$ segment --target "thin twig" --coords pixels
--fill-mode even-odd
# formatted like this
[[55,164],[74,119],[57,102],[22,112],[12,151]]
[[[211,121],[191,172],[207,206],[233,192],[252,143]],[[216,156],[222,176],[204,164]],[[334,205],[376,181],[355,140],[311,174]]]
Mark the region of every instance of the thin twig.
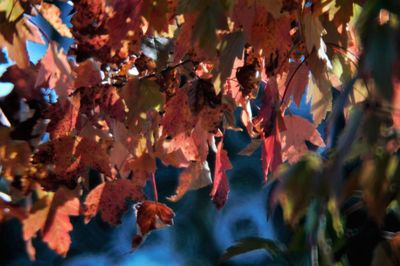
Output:
[[[188,60],[185,60],[175,65],[166,67],[165,69],[161,70],[161,72],[168,70],[171,70],[184,65],[185,64],[189,63],[193,63],[194,65],[194,61],[190,59],[186,59]],[[149,74],[142,77],[139,79],[146,79],[156,77],[156,73],[151,73],[153,74]]]
[[15,7],[18,0],[14,0],[13,3],[12,7],[11,8],[10,12],[6,19],[6,21],[10,21],[9,20],[13,12]]

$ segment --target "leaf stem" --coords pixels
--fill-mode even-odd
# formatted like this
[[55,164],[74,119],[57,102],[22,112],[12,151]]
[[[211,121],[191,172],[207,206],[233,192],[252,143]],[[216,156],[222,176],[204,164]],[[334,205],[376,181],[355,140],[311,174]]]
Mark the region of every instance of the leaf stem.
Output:
[[157,202],[158,202],[158,195],[156,182],[155,178],[155,174],[153,172],[152,175],[152,183],[153,187],[154,201]]

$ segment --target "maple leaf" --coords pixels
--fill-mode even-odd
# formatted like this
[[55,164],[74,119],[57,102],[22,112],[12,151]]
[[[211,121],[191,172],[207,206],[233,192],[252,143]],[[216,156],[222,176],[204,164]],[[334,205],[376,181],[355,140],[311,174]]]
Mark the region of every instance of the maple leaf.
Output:
[[270,136],[262,136],[263,141],[262,150],[262,165],[264,176],[264,180],[267,181],[269,174],[274,172],[282,162],[282,156],[281,143],[279,130],[277,128],[278,125],[276,124]]
[[132,244],[133,249],[136,249],[142,242],[145,237],[152,231],[156,229],[160,229],[173,224],[174,212],[166,205],[161,203],[150,201],[145,201],[139,203],[135,205],[136,213],[137,233],[134,238]]
[[58,100],[56,104],[51,106],[48,111],[47,116],[50,120],[50,122],[47,127],[47,131],[49,132],[52,139],[55,139],[60,137],[70,135],[75,129],[77,120],[79,113],[80,103],[80,99],[79,94],[69,98],[62,98]]
[[54,193],[49,193],[40,198],[34,205],[27,218],[22,221],[23,227],[23,237],[25,241],[29,241],[40,229],[43,241],[47,243],[50,248],[59,254],[65,257],[69,249],[71,243],[71,239],[69,233],[73,228],[68,216],[76,216],[80,214],[80,203],[75,192],[61,187]]
[[40,91],[40,89],[35,86],[35,84],[37,77],[37,70],[34,66],[30,65],[30,66],[22,69],[17,65],[13,65],[9,67],[3,74],[0,79],[1,82],[9,82],[14,85],[13,89],[20,97],[28,100],[32,100],[34,99],[38,100],[42,98]]
[[80,1],[74,0],[74,8],[75,12],[71,20],[72,26],[73,24],[74,29],[80,30],[89,29],[93,27],[93,25],[101,25],[105,18],[105,14],[104,14],[106,6],[106,1],[100,0],[102,1],[96,0],[78,0]]
[[76,76],[74,87],[78,88],[81,87],[91,87],[97,85],[102,81],[99,63],[95,61],[92,59],[88,59],[83,62],[80,63],[79,66],[74,69]]
[[113,86],[105,84],[93,87],[83,87],[79,89],[80,99],[81,97],[80,112],[82,114],[84,114],[91,120],[95,123],[96,119],[103,116],[105,113],[107,120],[110,118],[123,122],[126,118],[126,114],[125,109],[126,107],[122,97],[119,94],[119,90]]
[[267,59],[274,55],[278,59],[279,63],[285,62],[292,43],[291,37],[289,32],[291,27],[290,22],[290,17],[286,15],[276,18],[267,11],[271,6],[265,1],[260,6],[258,0],[238,0],[233,9],[232,19],[236,28],[242,28],[246,36],[246,40],[253,46],[257,55],[261,50]]
[[228,154],[223,148],[223,140],[222,138],[219,144],[218,144],[216,156],[214,176],[213,186],[210,194],[214,203],[218,209],[222,208],[227,200],[229,191],[230,191],[228,179],[226,172],[227,170],[232,169],[232,165],[229,160]]
[[10,128],[0,127],[0,155],[1,175],[7,179],[12,180],[16,176],[23,176],[27,170],[26,168],[30,163],[31,154],[31,150],[28,143],[24,141],[15,141],[10,138]]
[[280,110],[280,106],[278,86],[277,78],[275,77],[269,79],[264,89],[262,101],[262,105],[258,114],[254,121],[255,128],[262,134],[262,139],[263,143],[262,148],[262,166],[264,174],[264,179],[267,180],[269,173],[273,173],[282,162],[282,158],[280,138],[280,131],[284,129],[284,123],[282,120],[282,115]]
[[199,47],[208,52],[208,54],[213,55],[215,54],[215,48],[217,43],[217,39],[216,32],[217,29],[224,30],[228,28],[225,12],[225,8],[221,2],[217,1],[212,5],[205,5],[205,8],[199,10],[198,15],[196,21],[192,30],[192,42],[198,41]]
[[312,199],[328,190],[326,185],[321,186],[321,184],[316,181],[320,178],[321,164],[321,158],[315,154],[308,154],[302,157],[300,161],[294,164],[284,171],[280,172],[278,178],[280,179],[275,196],[281,205],[283,210],[283,219],[291,225],[295,225],[306,212]]
[[[0,48],[6,48],[10,59],[15,61],[17,65],[21,68],[26,68],[30,66],[29,56],[28,55],[26,42],[31,41],[37,43],[44,44],[40,33],[37,27],[29,21],[27,17],[21,17],[14,21],[0,21]],[[12,2],[10,1],[4,1],[7,2]],[[15,2],[20,2],[18,1],[12,1]],[[2,14],[1,9],[0,14]]]
[[196,123],[196,117],[192,113],[189,106],[189,98],[187,93],[187,89],[181,88],[177,90],[175,95],[168,100],[164,107],[165,113],[161,121],[161,124],[167,135],[175,136],[182,132],[190,132],[194,127]]
[[308,52],[311,53],[314,48],[318,51],[320,49],[321,43],[321,37],[324,29],[322,25],[318,16],[310,12],[306,12],[303,16],[304,30],[304,35],[306,47]]
[[207,158],[208,150],[208,144],[207,144],[209,133],[203,129],[200,123],[197,123],[195,127],[189,135],[184,132],[180,133],[171,139],[168,143],[168,150],[167,148],[168,153],[175,152],[173,151],[181,150],[185,157],[187,161],[203,161]]
[[168,32],[168,26],[173,18],[176,16],[174,14],[178,0],[167,1],[161,0],[157,0],[152,2],[144,1],[141,7],[141,15],[146,18],[149,23],[149,27],[153,28],[159,32]]
[[129,40],[133,44],[137,43],[138,49],[140,44],[139,40],[144,34],[147,30],[147,24],[142,19],[141,12],[142,6],[148,1],[135,0],[131,0],[127,1],[123,0],[115,0],[111,2],[111,6],[114,12],[113,13],[106,23],[106,28],[109,34],[109,38],[108,43],[112,48],[117,49],[121,48],[124,40]]
[[11,0],[5,0],[0,3],[0,11],[5,13],[5,17],[7,20],[8,21],[12,22],[17,20],[23,15],[24,11],[24,9],[19,0],[15,1]]
[[155,110],[159,111],[162,110],[165,99],[165,96],[160,92],[158,84],[154,81],[146,79],[130,79],[127,83],[122,90],[122,95],[129,110],[127,117],[130,122],[136,125],[142,120],[148,110]]
[[313,52],[308,59],[308,65],[311,71],[309,77],[307,95],[307,101],[311,103],[311,112],[313,117],[314,123],[318,125],[326,116],[328,112],[332,110],[332,102],[331,83],[327,74],[328,67],[327,66],[326,61],[322,60]]
[[178,33],[178,35],[174,42],[175,46],[174,53],[174,63],[176,63],[180,61],[185,55],[187,53],[193,48],[193,45],[191,41],[192,32],[192,28],[194,27],[195,20],[195,16],[193,15],[190,16],[186,14],[184,17],[184,23],[181,27]]
[[66,185],[74,187],[80,175],[84,174],[90,168],[97,170],[106,175],[111,177],[111,170],[108,155],[104,149],[99,143],[92,139],[79,137],[63,136],[41,145],[35,155],[34,160],[36,163],[53,165],[51,172],[55,173],[55,178],[61,182],[65,182]]
[[268,80],[263,92],[261,107],[259,112],[257,116],[253,122],[258,127],[258,131],[263,132],[266,136],[270,135],[275,125],[275,120],[276,116],[279,112],[280,105],[277,78],[273,78]]
[[189,167],[183,170],[179,176],[179,184],[176,190],[175,195],[169,197],[168,199],[175,202],[181,199],[188,191],[198,189],[207,186],[212,183],[210,170],[207,161],[202,162],[204,163],[196,162],[192,162]]
[[100,211],[102,220],[111,224],[117,224],[121,222],[121,218],[123,214],[127,209],[126,200],[132,200],[136,201],[144,199],[144,195],[141,187],[137,187],[131,180],[125,179],[118,179],[116,180],[102,183],[92,190],[90,192],[86,198],[84,203],[85,205],[84,215],[86,224]]
[[326,117],[327,113],[332,110],[332,95],[330,90],[327,86],[329,84],[326,79],[319,80],[320,86],[311,74],[308,82],[307,101],[311,103],[311,111],[313,118],[315,124],[320,124],[322,120]]
[[48,81],[49,88],[54,88],[60,98],[61,97],[68,96],[73,90],[73,80],[74,80],[71,67],[69,63],[66,55],[61,48],[59,51],[56,42],[51,42],[45,55],[40,61],[40,66],[35,86],[39,86]]
[[287,161],[291,164],[297,162],[308,150],[305,141],[308,141],[317,146],[321,147],[325,147],[325,143],[316,129],[316,126],[302,117],[293,115],[293,116],[288,115],[283,117],[284,122],[286,130],[280,132],[281,137],[282,153],[282,157],[283,161],[289,160]]
[[236,58],[241,58],[243,54],[243,50],[245,45],[244,34],[242,31],[237,31],[232,33],[225,35],[221,42],[220,47],[221,45],[220,52],[220,76],[218,76],[220,85],[222,87],[217,87],[216,89],[217,94],[221,90],[222,90],[225,83],[226,79],[232,75],[233,66]]
[[284,87],[287,91],[283,102],[286,102],[292,95],[297,106],[300,106],[301,99],[308,83],[308,73],[309,71],[306,65],[302,62],[290,62],[289,65],[289,69]]

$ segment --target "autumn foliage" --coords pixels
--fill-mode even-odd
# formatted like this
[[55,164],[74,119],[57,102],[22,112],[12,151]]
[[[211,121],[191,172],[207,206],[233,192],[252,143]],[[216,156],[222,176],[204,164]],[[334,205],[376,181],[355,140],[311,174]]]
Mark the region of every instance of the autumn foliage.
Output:
[[[260,166],[266,183],[276,183],[268,206],[282,206],[285,222],[294,228],[306,225],[307,245],[320,248],[324,260],[334,260],[325,249],[327,239],[340,239],[345,229],[344,220],[355,208],[343,210],[341,206],[354,191],[362,190],[362,206],[377,225],[383,225],[386,213],[398,209],[400,175],[398,133],[400,126],[399,18],[400,6],[397,1],[329,0],[208,0],[200,1],[178,0],[90,0],[74,1],[70,25],[63,20],[57,1],[25,0],[2,0],[0,4],[0,46],[15,64],[7,68],[0,81],[13,83],[13,91],[0,100],[0,155],[1,177],[8,187],[0,199],[0,222],[14,217],[21,221],[28,253],[34,259],[35,251],[31,241],[37,234],[52,250],[65,257],[70,247],[71,216],[83,216],[86,224],[96,215],[113,226],[120,223],[129,203],[135,202],[138,233],[133,237],[133,249],[137,248],[149,232],[173,223],[174,212],[167,205],[157,202],[157,166],[161,164],[181,169],[176,193],[168,197],[169,202],[179,201],[188,191],[210,186],[210,198],[220,210],[229,199],[229,181],[227,173],[233,167],[223,142],[227,131],[244,131],[252,140],[240,154],[249,155],[261,147]],[[49,44],[47,51],[37,64],[30,63],[26,41]],[[291,105],[300,106],[304,101],[310,104],[311,120],[289,112]],[[59,37],[49,36],[31,18],[41,16]],[[72,37],[73,43],[66,52],[59,42]],[[154,189],[153,195],[146,195],[143,190],[148,182]],[[393,248],[399,246],[399,235],[388,240]],[[209,167],[209,153],[215,153],[215,162]],[[0,64],[8,61],[0,52]],[[322,219],[331,219],[330,225],[322,224]]]

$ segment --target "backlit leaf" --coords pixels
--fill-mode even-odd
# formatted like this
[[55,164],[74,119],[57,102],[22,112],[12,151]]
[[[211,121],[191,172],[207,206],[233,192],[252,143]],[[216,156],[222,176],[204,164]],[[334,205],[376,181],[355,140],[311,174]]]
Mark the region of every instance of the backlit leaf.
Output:
[[213,186],[210,195],[218,210],[223,207],[228,197],[228,194],[230,190],[229,186],[228,177],[225,171],[232,169],[232,165],[229,159],[227,152],[223,148],[223,140],[222,138],[219,144],[218,144],[216,157],[215,166]]
[[145,237],[153,230],[160,229],[173,224],[173,220],[174,214],[173,210],[166,205],[161,203],[149,201],[139,202],[135,207],[136,213],[137,233],[133,240],[132,244],[132,248],[135,249],[140,245]]

